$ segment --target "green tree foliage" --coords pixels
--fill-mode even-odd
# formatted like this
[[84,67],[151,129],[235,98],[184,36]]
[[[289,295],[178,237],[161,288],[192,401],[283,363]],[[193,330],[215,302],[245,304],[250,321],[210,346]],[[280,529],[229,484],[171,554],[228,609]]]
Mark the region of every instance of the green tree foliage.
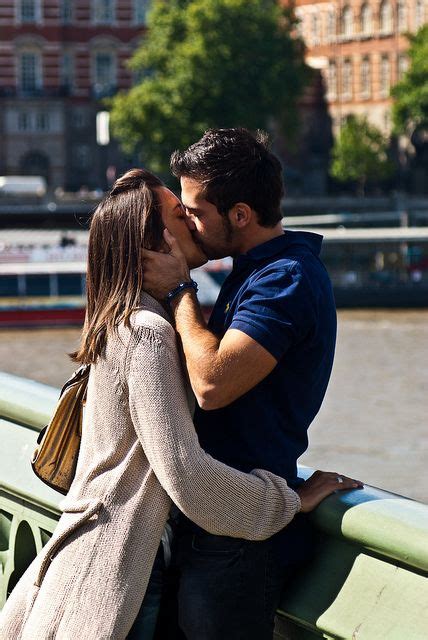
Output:
[[417,128],[426,128],[428,124],[428,23],[413,35],[409,35],[410,47],[408,52],[410,64],[408,70],[401,81],[392,89],[391,93],[395,100],[393,107],[393,121],[397,133],[410,133]]
[[251,129],[267,127],[274,120],[280,126],[296,130],[296,102],[304,86],[307,70],[304,64],[302,42],[290,36],[295,26],[291,11],[278,5],[275,0],[154,0],[148,19],[148,34],[130,63],[133,70],[140,75],[141,81],[130,90],[119,94],[111,101],[111,122],[114,135],[119,138],[125,151],[131,154],[138,153],[156,171],[166,171],[170,154],[174,149],[186,147],[210,127],[246,126]]
[[342,127],[333,147],[332,153],[331,176],[342,182],[353,181],[357,183],[359,193],[363,196],[367,180],[376,181],[389,177],[393,171],[393,166],[388,157],[388,141],[377,127],[369,123],[367,118],[350,115]]

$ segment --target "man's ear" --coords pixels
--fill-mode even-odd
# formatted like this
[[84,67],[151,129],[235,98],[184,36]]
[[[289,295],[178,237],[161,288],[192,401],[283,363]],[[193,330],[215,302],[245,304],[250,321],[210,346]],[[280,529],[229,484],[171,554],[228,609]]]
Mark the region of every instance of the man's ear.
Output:
[[229,219],[233,227],[237,229],[243,229],[249,225],[254,215],[254,211],[252,209],[249,205],[245,203],[239,202],[234,205],[230,210],[228,214]]

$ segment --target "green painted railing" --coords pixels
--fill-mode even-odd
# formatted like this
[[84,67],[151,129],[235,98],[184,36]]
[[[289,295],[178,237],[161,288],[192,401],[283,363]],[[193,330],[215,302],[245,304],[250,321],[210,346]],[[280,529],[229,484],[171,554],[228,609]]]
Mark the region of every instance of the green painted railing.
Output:
[[[363,490],[334,495],[325,500],[311,517],[320,536],[313,559],[294,577],[285,590],[279,610],[275,635],[276,639],[307,640],[322,637],[327,638],[357,640],[428,640],[428,506],[372,487]],[[47,488],[33,474],[29,461],[39,428],[47,423],[58,396],[57,389],[0,372],[0,434],[2,445],[0,478],[0,607],[24,570],[52,533],[60,514],[58,505],[63,496]],[[310,469],[301,468],[301,475],[310,475]]]

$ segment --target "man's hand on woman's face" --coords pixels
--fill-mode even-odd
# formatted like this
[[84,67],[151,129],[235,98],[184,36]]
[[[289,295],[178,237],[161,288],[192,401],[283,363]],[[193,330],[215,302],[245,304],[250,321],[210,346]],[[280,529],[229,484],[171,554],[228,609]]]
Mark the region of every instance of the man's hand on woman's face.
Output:
[[174,237],[165,228],[164,233],[164,238],[170,249],[170,253],[165,253],[147,250],[143,250],[143,286],[144,290],[158,300],[163,300],[170,291],[177,287],[179,283],[190,280],[190,272],[185,258]]

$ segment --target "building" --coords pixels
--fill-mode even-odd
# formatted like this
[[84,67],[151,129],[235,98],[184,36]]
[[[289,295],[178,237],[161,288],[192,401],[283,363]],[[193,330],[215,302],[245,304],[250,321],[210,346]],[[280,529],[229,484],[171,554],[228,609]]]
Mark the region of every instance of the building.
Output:
[[113,95],[117,90],[130,88],[133,74],[125,65],[144,33],[148,0],[2,0],[0,6],[0,175],[44,175],[51,188],[61,187],[69,189],[106,187],[117,171],[123,170],[125,163],[114,142],[100,148],[96,139],[96,115],[103,109],[102,98]]
[[296,0],[295,5],[301,34],[307,46],[307,63],[321,72],[324,82],[325,94],[332,120],[333,132],[337,132],[346,116],[350,114],[364,115],[385,133],[391,133],[391,106],[390,89],[404,74],[408,65],[407,55],[408,41],[404,34],[417,31],[427,20],[427,0]]

